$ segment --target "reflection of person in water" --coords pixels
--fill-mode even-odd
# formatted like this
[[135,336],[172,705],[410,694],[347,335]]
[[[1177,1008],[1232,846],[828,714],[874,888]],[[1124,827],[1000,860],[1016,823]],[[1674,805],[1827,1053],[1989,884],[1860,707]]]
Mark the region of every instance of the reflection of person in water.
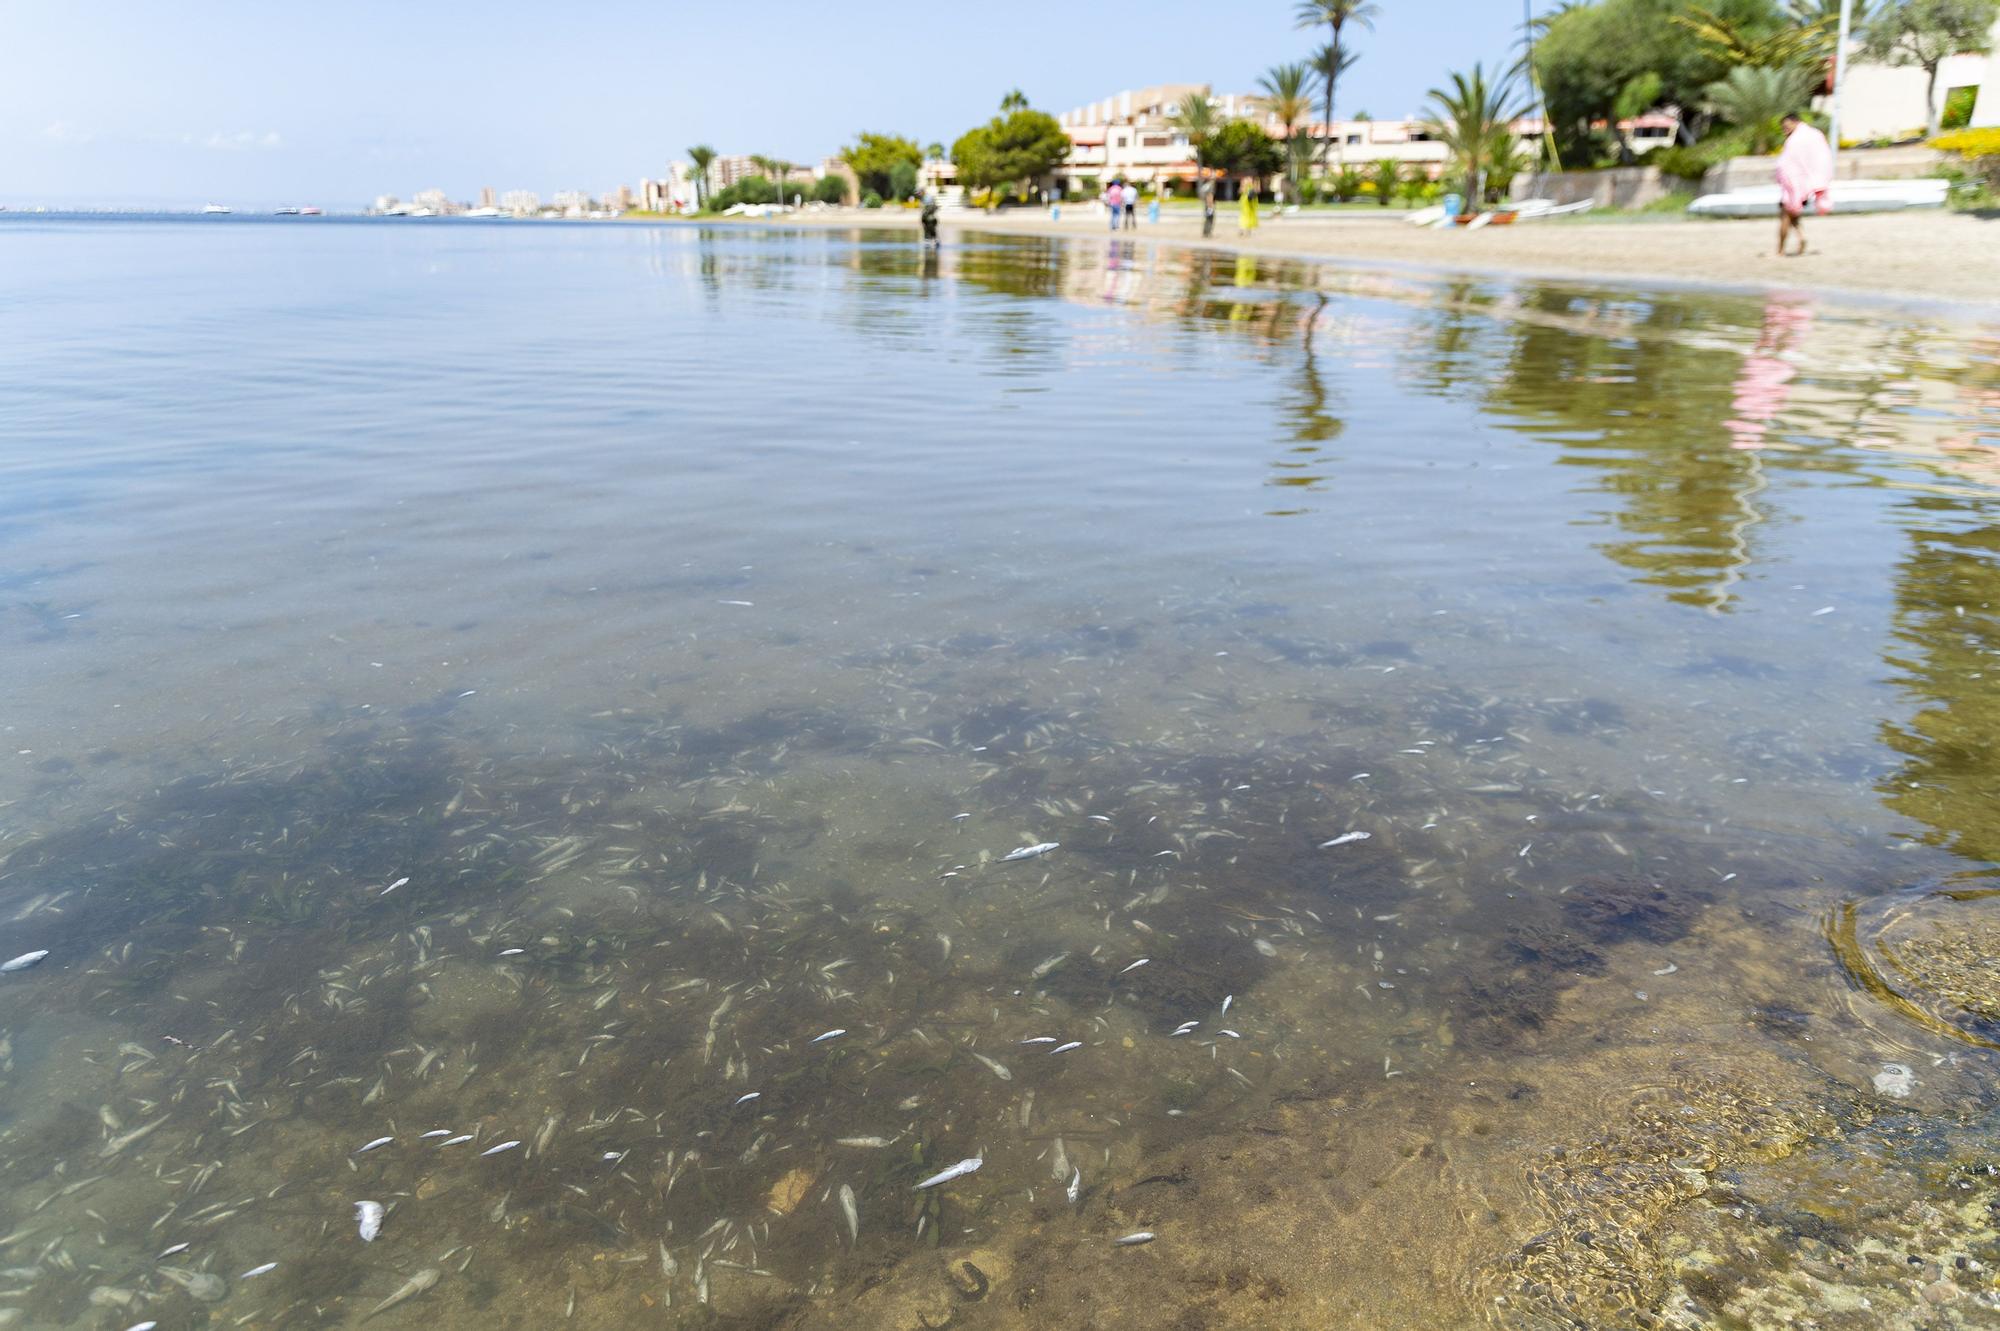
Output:
[[1724,424],[1732,436],[1732,447],[1739,449],[1762,449],[1767,430],[1782,409],[1790,393],[1789,383],[1798,372],[1785,353],[1813,322],[1813,310],[1807,305],[1774,301],[1767,305],[1762,331],[1753,350],[1745,358],[1736,381],[1732,404],[1734,416]]
[[939,199],[935,189],[926,192],[923,197],[920,215],[924,245],[933,247],[939,244],[938,222],[939,214]]

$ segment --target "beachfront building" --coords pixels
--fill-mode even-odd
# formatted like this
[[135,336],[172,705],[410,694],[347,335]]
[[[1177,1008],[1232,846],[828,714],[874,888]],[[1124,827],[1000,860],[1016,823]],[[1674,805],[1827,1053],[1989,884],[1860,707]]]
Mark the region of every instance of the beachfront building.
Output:
[[[1195,151],[1179,127],[1178,105],[1191,92],[1209,95],[1221,119],[1249,119],[1280,140],[1287,130],[1256,94],[1213,94],[1206,84],[1176,83],[1123,92],[1057,116],[1073,146],[1057,174],[1065,193],[1075,196],[1116,177],[1145,184],[1191,182],[1197,170]],[[1346,166],[1366,171],[1383,161],[1422,164],[1434,176],[1443,171],[1448,154],[1420,118],[1386,120],[1360,119],[1333,122],[1329,166],[1336,171]],[[1625,123],[1638,151],[1672,142],[1678,121],[1670,115],[1646,115]],[[1314,141],[1316,174],[1319,143],[1327,131],[1320,122],[1297,125],[1295,132]],[[1523,119],[1513,126],[1517,140],[1532,140],[1541,134],[1539,122]]]
[[[1843,143],[1864,144],[1880,140],[1898,141],[1920,137],[1927,127],[1926,75],[1922,68],[1871,63],[1855,58],[1843,80],[1839,133]],[[1960,54],[1946,58],[1939,67],[1935,92],[1941,108],[1955,91],[1976,88],[1972,126],[2000,126],[2000,22],[1996,22],[1991,37],[1991,55]],[[1856,40],[1849,51],[1859,51]]]
[[542,205],[538,194],[533,191],[516,189],[506,191],[500,195],[498,207],[504,212],[517,217],[530,217],[539,213]]

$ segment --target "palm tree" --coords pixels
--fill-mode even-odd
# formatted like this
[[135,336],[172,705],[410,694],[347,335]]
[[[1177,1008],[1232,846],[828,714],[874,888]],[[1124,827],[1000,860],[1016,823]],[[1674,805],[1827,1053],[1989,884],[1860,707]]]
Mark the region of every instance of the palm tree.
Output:
[[1174,114],[1191,147],[1198,152],[1212,134],[1221,127],[1221,119],[1214,104],[1205,93],[1193,92],[1185,95],[1174,109]]
[[1342,48],[1342,29],[1351,22],[1370,29],[1379,10],[1373,0],[1299,0],[1295,13],[1297,27],[1311,29],[1323,24],[1327,26],[1331,39],[1319,65],[1324,85],[1325,134],[1329,154],[1333,140],[1333,115],[1335,88],[1338,77],[1351,62]]
[[1000,104],[1000,110],[1003,114],[1015,111],[1028,109],[1029,102],[1025,94],[1017,88],[1012,90],[1004,96]]
[[1425,126],[1429,133],[1446,147],[1453,165],[1466,182],[1468,209],[1477,210],[1489,170],[1511,166],[1516,149],[1509,125],[1524,109],[1516,103],[1513,79],[1508,78],[1489,84],[1482,65],[1476,64],[1471,74],[1453,73],[1451,89],[1431,89],[1428,95],[1437,112]]
[[707,171],[717,155],[713,147],[706,145],[696,145],[685,150],[694,165],[698,207],[706,208],[707,196]]
[[768,164],[774,175],[778,190],[778,203],[786,203],[787,181],[796,164],[784,159],[770,158]]
[[1783,116],[1802,108],[1818,72],[1808,67],[1767,67],[1739,66],[1730,70],[1724,79],[1711,84],[1704,90],[1712,108],[1725,120],[1749,132],[1752,155],[1768,152],[1778,141],[1782,131],[1779,122]]
[[1273,66],[1258,80],[1268,111],[1284,125],[1288,162],[1288,175],[1292,178],[1294,195],[1298,194],[1299,158],[1295,142],[1295,131],[1299,122],[1309,117],[1312,107],[1311,89],[1312,69],[1308,64],[1301,62]]

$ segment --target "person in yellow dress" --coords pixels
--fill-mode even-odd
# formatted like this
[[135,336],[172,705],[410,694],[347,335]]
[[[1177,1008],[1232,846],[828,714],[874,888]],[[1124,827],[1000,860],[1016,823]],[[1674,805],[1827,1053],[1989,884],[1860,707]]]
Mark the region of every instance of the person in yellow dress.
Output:
[[1258,198],[1259,182],[1253,177],[1246,177],[1242,183],[1239,200],[1239,235],[1248,236],[1255,232],[1259,223],[1258,210]]

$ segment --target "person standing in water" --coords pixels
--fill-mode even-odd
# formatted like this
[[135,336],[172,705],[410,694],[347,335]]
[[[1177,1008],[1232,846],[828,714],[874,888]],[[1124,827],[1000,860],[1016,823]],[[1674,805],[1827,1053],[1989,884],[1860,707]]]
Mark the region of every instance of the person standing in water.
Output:
[[1833,182],[1833,152],[1826,136],[1795,113],[1784,116],[1782,123],[1787,138],[1774,170],[1779,189],[1778,256],[1785,257],[1788,234],[1798,236],[1797,256],[1806,253],[1806,242],[1801,224],[1804,211],[1810,206],[1822,215],[1829,213],[1832,206],[1830,190]]
[[1197,193],[1200,201],[1203,221],[1202,226],[1202,236],[1212,237],[1216,214],[1217,183],[1213,174],[1204,169],[1200,169]]
[[1239,199],[1239,235],[1247,237],[1255,232],[1259,224],[1258,209],[1259,182],[1253,177],[1245,177],[1242,183]]
[[922,229],[923,243],[926,247],[936,247],[939,243],[938,221],[940,208],[938,192],[933,189],[926,192],[923,197],[920,215]]

